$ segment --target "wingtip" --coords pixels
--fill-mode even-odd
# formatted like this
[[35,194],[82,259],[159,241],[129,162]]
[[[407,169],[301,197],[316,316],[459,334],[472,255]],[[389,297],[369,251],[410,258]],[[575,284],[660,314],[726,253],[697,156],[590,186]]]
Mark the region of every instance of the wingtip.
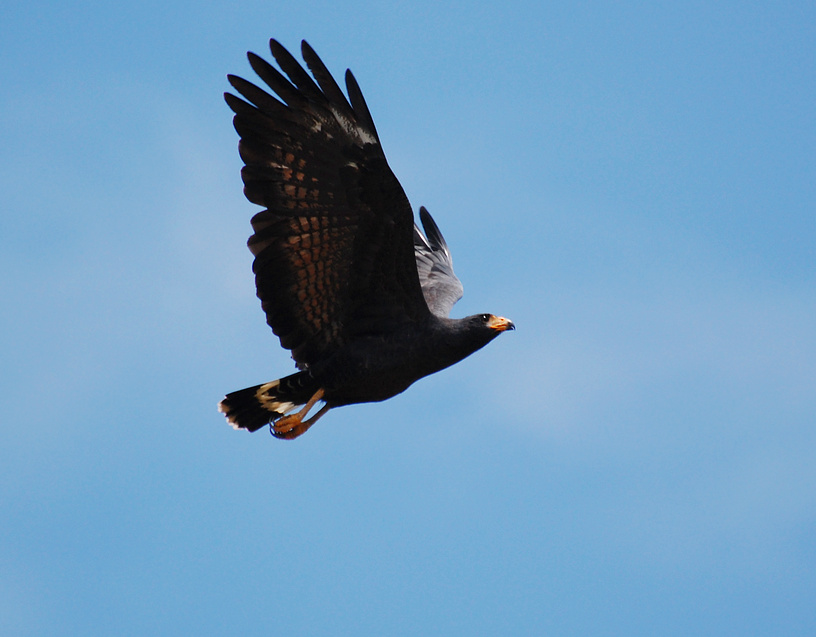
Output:
[[449,252],[446,241],[442,233],[432,216],[424,206],[420,206],[420,219],[424,230],[430,244],[436,249],[444,250],[445,252]]
[[429,212],[425,206],[420,206],[419,210],[420,220],[425,228],[428,221],[434,222]]

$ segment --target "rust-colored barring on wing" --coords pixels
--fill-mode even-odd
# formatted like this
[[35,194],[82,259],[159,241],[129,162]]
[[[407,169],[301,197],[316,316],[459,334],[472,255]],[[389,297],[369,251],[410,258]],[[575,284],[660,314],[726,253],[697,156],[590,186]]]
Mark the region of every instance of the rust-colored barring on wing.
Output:
[[303,41],[302,53],[317,83],[282,46],[272,39],[269,49],[289,79],[255,54],[248,54],[253,69],[281,100],[241,78],[229,76],[230,83],[244,99],[226,93],[225,98],[235,114],[234,125],[240,136],[239,151],[245,164],[242,173],[246,198],[266,208],[251,219],[254,233],[249,240],[258,294],[269,324],[301,368],[325,358],[356,336],[391,332],[398,324],[422,319],[429,311],[420,288],[413,248],[413,219],[409,202],[386,161],[367,107],[350,71],[345,76],[350,103],[312,49]]

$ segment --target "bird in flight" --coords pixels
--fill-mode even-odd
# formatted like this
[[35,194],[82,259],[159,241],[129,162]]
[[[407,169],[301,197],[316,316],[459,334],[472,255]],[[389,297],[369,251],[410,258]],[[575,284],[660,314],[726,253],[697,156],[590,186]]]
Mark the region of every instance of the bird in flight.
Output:
[[311,74],[274,38],[269,48],[282,73],[259,56],[248,52],[250,66],[273,93],[237,76],[228,75],[229,83],[241,97],[225,92],[238,134],[245,197],[264,208],[251,219],[253,233],[249,240],[257,292],[270,327],[291,354],[299,371],[283,378],[227,394],[218,407],[234,428],[255,431],[269,424],[272,435],[288,440],[300,436],[331,408],[358,403],[382,401],[401,393],[417,380],[462,360],[514,325],[506,318],[484,313],[459,319],[448,318],[464,289],[453,271],[451,253],[438,227],[424,206],[419,213],[424,232],[414,223],[410,202],[388,165],[370,113],[357,82],[349,70],[345,76],[348,99],[312,48],[303,40],[301,53]]

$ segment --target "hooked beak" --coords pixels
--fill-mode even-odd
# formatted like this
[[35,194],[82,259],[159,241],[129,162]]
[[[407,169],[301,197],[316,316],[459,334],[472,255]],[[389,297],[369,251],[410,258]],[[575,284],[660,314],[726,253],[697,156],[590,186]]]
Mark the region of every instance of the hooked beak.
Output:
[[515,329],[513,322],[508,319],[503,317],[493,316],[488,323],[488,327],[498,332],[513,330]]

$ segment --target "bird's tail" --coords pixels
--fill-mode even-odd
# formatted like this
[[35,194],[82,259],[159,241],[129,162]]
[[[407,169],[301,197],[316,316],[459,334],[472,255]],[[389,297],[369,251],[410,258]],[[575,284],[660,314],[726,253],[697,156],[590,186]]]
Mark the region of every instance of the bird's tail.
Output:
[[306,404],[318,388],[314,380],[306,370],[280,379],[227,394],[217,407],[225,415],[230,425],[236,429],[245,429],[253,432],[280,418],[297,407]]

